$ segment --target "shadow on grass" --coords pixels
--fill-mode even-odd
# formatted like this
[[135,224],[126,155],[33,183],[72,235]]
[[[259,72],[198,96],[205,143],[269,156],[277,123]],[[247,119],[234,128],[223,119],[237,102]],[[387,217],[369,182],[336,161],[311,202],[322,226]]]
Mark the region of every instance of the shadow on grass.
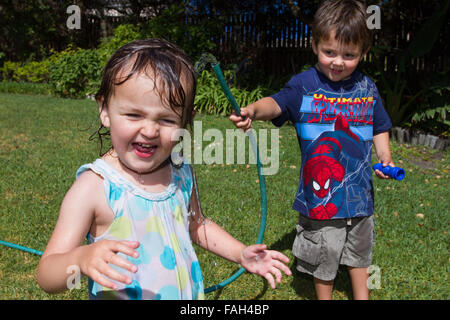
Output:
[[[257,295],[250,299],[253,300],[259,300],[263,298],[269,286],[268,287],[268,282],[264,280],[263,283],[263,288]],[[214,296],[213,300],[219,300],[223,292],[223,289],[227,287],[225,285],[225,287],[218,289],[210,293],[213,294],[214,294]],[[229,277],[231,277],[234,273],[238,271],[240,269],[236,269],[229,274]],[[236,280],[239,279],[238,277]]]
[[[291,261],[292,264],[290,268],[293,278],[291,285],[301,300],[316,300],[316,295],[314,285],[314,280],[313,276],[297,271],[295,257],[293,257],[295,261]],[[334,287],[333,289],[338,298],[344,298],[352,299],[352,289],[350,280],[346,266],[340,265],[335,280]],[[294,227],[290,232],[285,234],[281,239],[271,245],[270,249],[279,251],[292,250],[292,245],[296,235],[296,230]]]

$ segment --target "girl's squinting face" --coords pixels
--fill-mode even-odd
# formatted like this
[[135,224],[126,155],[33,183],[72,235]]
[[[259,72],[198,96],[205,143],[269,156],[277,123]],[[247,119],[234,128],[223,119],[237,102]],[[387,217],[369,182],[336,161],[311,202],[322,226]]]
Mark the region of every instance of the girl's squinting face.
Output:
[[180,116],[162,102],[160,96],[154,91],[154,81],[144,74],[139,74],[133,76],[123,84],[115,86],[114,93],[110,99],[108,107],[102,109],[100,115],[102,124],[110,129],[111,141],[115,152],[123,165],[138,173],[148,173],[158,168],[170,155],[173,148],[178,141],[171,141],[180,127],[181,121]]
[[333,32],[328,40],[322,40],[317,44],[313,41],[312,47],[314,52],[318,57],[318,69],[329,79],[335,82],[348,79],[355,70],[363,56],[361,46],[353,44],[345,44],[338,42],[335,38]]

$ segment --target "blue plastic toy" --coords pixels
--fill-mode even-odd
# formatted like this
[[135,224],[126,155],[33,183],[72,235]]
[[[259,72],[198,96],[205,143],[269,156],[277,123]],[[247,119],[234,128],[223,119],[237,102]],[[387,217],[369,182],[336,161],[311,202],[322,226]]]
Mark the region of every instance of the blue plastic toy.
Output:
[[397,167],[386,166],[384,167],[383,168],[382,163],[378,163],[374,165],[373,166],[373,170],[379,170],[385,175],[387,175],[394,179],[399,180],[399,181],[404,179],[405,175],[405,172],[403,168]]

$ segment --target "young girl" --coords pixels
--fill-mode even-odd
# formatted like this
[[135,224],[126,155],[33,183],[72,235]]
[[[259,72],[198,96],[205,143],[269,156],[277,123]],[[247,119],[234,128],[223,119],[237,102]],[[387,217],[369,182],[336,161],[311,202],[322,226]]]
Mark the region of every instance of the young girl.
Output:
[[[77,171],[76,180],[64,198],[56,226],[39,264],[37,278],[39,284],[46,292],[53,293],[66,290],[71,268],[76,267],[89,278],[90,299],[200,299],[204,297],[202,274],[191,240],[200,246],[224,258],[239,264],[250,272],[263,276],[275,288],[274,275],[278,284],[282,277],[281,271],[290,276],[290,269],[284,264],[290,260],[279,252],[267,250],[265,245],[245,246],[213,222],[203,217],[198,202],[196,186],[191,166],[184,164],[176,168],[170,160],[172,149],[178,142],[175,138],[177,130],[192,122],[196,80],[192,65],[182,50],[167,41],[156,39],[147,39],[133,42],[122,47],[113,55],[105,67],[101,87],[96,96],[102,126],[109,129],[112,147],[108,152],[91,164],[84,165]],[[87,234],[88,245],[83,245],[83,240]]]

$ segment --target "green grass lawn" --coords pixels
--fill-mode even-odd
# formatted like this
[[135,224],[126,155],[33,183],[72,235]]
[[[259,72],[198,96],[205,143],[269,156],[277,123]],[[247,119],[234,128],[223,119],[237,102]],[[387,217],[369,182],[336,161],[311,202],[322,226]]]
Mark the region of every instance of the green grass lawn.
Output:
[[[97,127],[97,106],[93,101],[61,99],[47,96],[0,94],[0,239],[43,251],[55,225],[61,201],[74,180],[77,167],[96,159],[98,155],[98,144],[87,140]],[[448,284],[449,250],[448,226],[450,222],[448,188],[450,165],[450,151],[443,153],[426,148],[392,143],[392,151],[396,164],[405,168],[407,175],[403,182],[374,179],[377,242],[374,251],[373,262],[380,270],[380,287],[371,291],[371,299],[450,299],[450,289]],[[297,273],[291,250],[298,215],[290,208],[297,188],[300,160],[294,128],[287,126],[280,129],[280,168],[278,174],[266,177],[268,208],[268,216],[264,242],[271,248],[285,253],[292,260],[289,264],[294,275],[285,278],[276,290],[272,290],[263,278],[246,273],[223,289],[207,294],[207,299],[315,299],[312,277]],[[243,242],[250,244],[255,242],[259,228],[260,196],[255,165],[220,164],[204,165],[196,164],[196,168],[203,210],[205,214]],[[40,256],[0,246],[0,299],[87,299],[87,280],[83,279],[82,288],[56,295],[48,295],[39,288],[34,278]],[[197,248],[206,287],[221,282],[238,270],[238,266]],[[351,299],[351,287],[346,269],[342,268],[336,277],[334,299]],[[226,118],[199,115],[195,118],[202,121],[203,130],[216,127],[223,132],[233,126]],[[274,128],[270,123],[258,122],[256,128]],[[203,141],[203,149],[209,143]]]

